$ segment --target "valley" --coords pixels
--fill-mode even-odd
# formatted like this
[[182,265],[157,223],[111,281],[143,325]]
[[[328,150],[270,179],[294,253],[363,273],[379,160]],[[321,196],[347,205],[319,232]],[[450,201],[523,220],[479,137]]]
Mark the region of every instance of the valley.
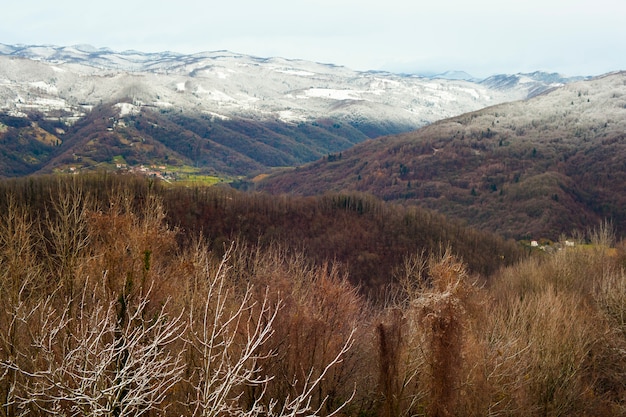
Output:
[[[547,238],[553,240],[604,219],[612,219],[621,231],[626,225],[626,218],[620,210],[623,166],[620,161],[624,132],[623,73],[610,74],[590,80],[540,72],[512,75],[494,75],[482,81],[423,77],[377,72],[358,72],[332,65],[279,58],[260,58],[223,51],[185,55],[172,53],[148,54],[135,51],[117,52],[83,46],[68,47],[3,45],[0,49],[0,175],[8,177],[37,173],[97,171],[103,169],[165,178],[169,181],[194,178],[201,183],[232,183],[247,189],[313,195],[326,192],[365,191],[386,200],[429,208],[476,227],[519,239]],[[168,169],[147,170],[153,166]]]
[[11,176],[40,172],[66,171],[71,168],[86,170],[113,163],[112,158],[119,155],[133,160],[133,165],[185,165],[197,167],[209,175],[240,176],[263,172],[275,167],[296,166],[344,150],[367,139],[414,130],[435,121],[506,101],[522,99],[573,80],[546,73],[521,74],[489,79],[479,82],[441,78],[430,78],[381,72],[360,72],[333,65],[279,58],[261,58],[224,51],[193,54],[120,52],[81,45],[70,47],[14,45],[0,45],[0,119],[4,152],[0,158],[0,175]]
[[280,58],[261,58],[225,51],[194,54],[121,52],[84,46],[0,45],[0,416],[88,415],[397,417],[402,416],[626,416],[626,240],[626,72],[616,72],[593,78],[544,73],[500,74],[479,81],[460,71],[431,77],[353,70],[332,65]]

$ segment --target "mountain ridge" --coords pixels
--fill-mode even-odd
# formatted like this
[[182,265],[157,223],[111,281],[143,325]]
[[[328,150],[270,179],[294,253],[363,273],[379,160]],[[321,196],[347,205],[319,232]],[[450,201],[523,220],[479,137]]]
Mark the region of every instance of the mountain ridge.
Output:
[[[3,154],[0,175],[11,176],[36,172],[118,166],[117,161],[127,158],[138,164],[165,165],[176,160],[176,166],[189,165],[211,174],[232,176],[251,175],[279,167],[300,165],[345,150],[357,143],[380,136],[410,131],[439,120],[507,101],[523,99],[551,85],[543,81],[543,74],[513,77],[508,82],[493,86],[461,80],[434,79],[374,71],[362,72],[335,65],[273,57],[263,58],[227,51],[202,52],[194,54],[164,53],[122,52],[82,45],[69,46],[0,45],[0,124],[0,143]],[[90,116],[95,109],[109,121],[96,123]],[[81,120],[92,120],[90,127],[76,127]],[[86,134],[92,141],[73,139]],[[16,122],[13,118],[29,119],[29,123]]]
[[416,131],[364,142],[342,153],[341,158],[327,158],[285,173],[276,174],[258,183],[256,189],[273,192],[286,192],[308,195],[332,191],[355,191],[371,193],[381,198],[430,208],[464,221],[473,226],[517,238],[545,237],[554,239],[577,228],[582,230],[605,219],[612,219],[621,234],[626,232],[626,217],[621,209],[626,203],[626,93],[626,72],[618,72],[565,85],[523,101],[504,103],[433,123]]
[[[24,65],[26,69],[18,68],[11,73],[0,73],[0,81],[20,93],[35,95],[43,91],[74,109],[72,100],[91,106],[121,96],[120,89],[135,89],[136,98],[147,105],[164,106],[200,107],[201,111],[210,111],[218,114],[275,117],[293,121],[326,116],[330,113],[345,118],[352,115],[348,112],[338,112],[334,101],[361,105],[360,111],[365,112],[370,104],[377,109],[366,113],[370,119],[383,118],[398,121],[416,128],[440,119],[502,102],[526,98],[529,91],[523,83],[487,83],[401,75],[385,72],[370,72],[354,71],[340,66],[280,58],[262,58],[226,51],[202,52],[188,55],[171,52],[145,53],[134,51],[115,52],[109,49],[80,46],[67,47],[27,45],[13,46],[0,44],[0,56],[23,58],[40,63],[47,68]],[[85,91],[72,92],[61,83],[69,76],[68,72],[80,76],[70,81],[74,85],[104,83],[106,77],[117,77],[115,81],[124,86],[117,91],[110,85]],[[19,99],[5,92],[0,97],[4,99],[3,108],[19,112]],[[531,75],[524,76],[534,80],[533,93],[541,88],[542,80]],[[171,96],[191,93],[201,97],[184,100]],[[385,106],[389,109],[377,116]],[[4,60],[2,67],[11,65]],[[559,76],[564,83],[569,79]],[[19,67],[15,62],[10,66]],[[446,94],[453,97],[442,98]]]

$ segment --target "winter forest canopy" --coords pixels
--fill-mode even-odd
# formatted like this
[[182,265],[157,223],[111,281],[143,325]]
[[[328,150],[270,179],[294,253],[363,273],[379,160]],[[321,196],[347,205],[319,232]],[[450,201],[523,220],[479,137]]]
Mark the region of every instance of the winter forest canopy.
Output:
[[608,223],[588,233],[592,243],[551,253],[525,252],[517,244],[449,222],[429,212],[393,206],[364,195],[328,195],[313,198],[252,195],[219,188],[173,188],[142,178],[98,174],[90,176],[32,178],[0,182],[0,390],[3,416],[30,415],[91,415],[124,416],[153,415],[378,415],[614,415],[623,414],[626,330],[623,312],[626,289],[624,246],[615,242]]

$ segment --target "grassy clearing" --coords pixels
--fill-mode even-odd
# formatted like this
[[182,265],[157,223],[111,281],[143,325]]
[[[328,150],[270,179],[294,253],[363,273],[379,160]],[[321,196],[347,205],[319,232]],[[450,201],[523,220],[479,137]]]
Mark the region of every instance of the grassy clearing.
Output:
[[122,164],[127,165],[127,163],[123,156],[121,155],[117,155],[112,158],[112,163],[115,164]]
[[211,186],[220,183],[225,183],[230,182],[223,178],[217,176],[200,174],[177,174],[175,184],[183,186]]
[[234,179],[232,178],[225,177],[212,174],[207,174],[198,168],[186,165],[180,166],[168,166],[163,170],[175,179],[171,183],[184,186],[210,186],[222,183],[228,183]]

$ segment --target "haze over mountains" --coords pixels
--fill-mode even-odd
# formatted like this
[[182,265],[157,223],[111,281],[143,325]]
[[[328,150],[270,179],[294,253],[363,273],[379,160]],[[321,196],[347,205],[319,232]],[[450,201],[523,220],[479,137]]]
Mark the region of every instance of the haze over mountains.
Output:
[[[278,58],[258,58],[225,51],[186,55],[169,52],[162,53],[118,52],[86,46],[59,47],[53,46],[0,45],[0,112],[4,114],[3,127],[4,143],[2,175],[9,176],[77,167],[82,169],[123,160],[130,164],[191,165],[215,174],[246,175],[279,166],[291,166],[315,160],[329,153],[341,151],[369,138],[412,130],[441,119],[507,101],[522,99],[570,81],[555,74],[539,73],[496,76],[479,82],[444,78],[429,78],[380,72],[359,72],[333,65]],[[446,78],[463,78],[452,73]]]

